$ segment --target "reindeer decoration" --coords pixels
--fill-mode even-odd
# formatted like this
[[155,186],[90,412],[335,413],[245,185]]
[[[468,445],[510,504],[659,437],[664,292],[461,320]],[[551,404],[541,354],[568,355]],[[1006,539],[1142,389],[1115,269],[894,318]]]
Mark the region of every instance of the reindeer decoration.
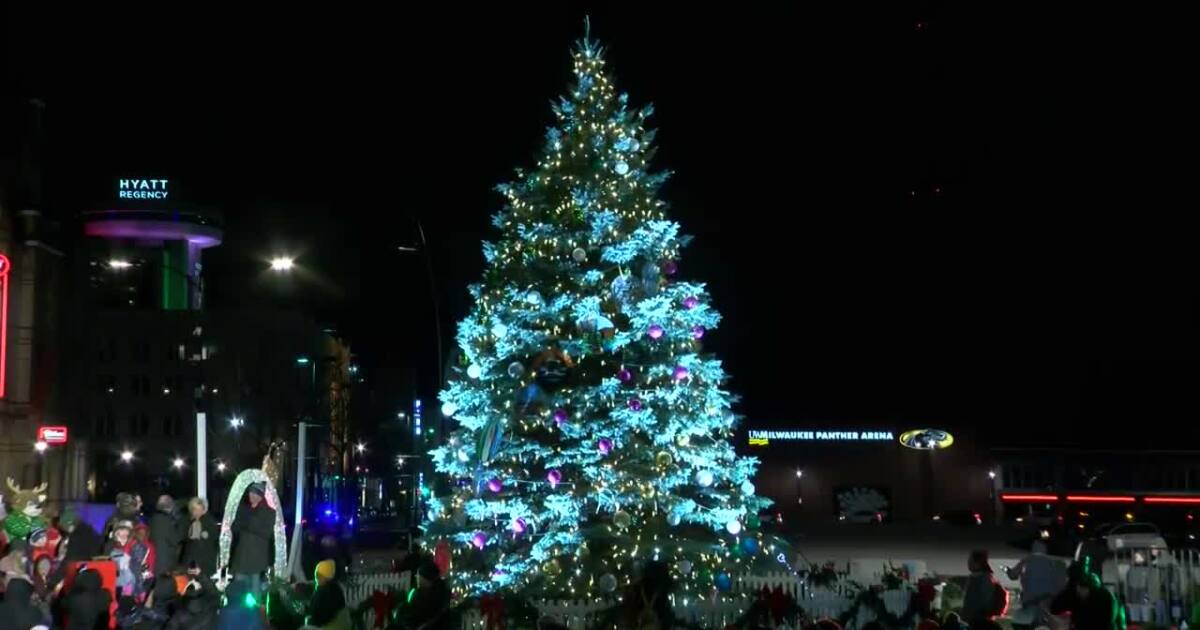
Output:
[[45,491],[48,487],[48,483],[43,483],[31,489],[23,490],[17,485],[12,478],[7,478],[6,483],[10,492],[9,501],[13,509],[3,520],[3,528],[8,540],[25,539],[33,529],[47,529],[47,522],[42,516],[42,506],[46,499]]

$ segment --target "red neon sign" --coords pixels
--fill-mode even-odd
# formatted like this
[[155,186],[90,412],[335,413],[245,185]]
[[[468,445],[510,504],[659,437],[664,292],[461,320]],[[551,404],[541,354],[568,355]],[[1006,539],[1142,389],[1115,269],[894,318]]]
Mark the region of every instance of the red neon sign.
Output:
[[1148,504],[1200,504],[1200,497],[1174,497],[1158,496],[1152,497],[1148,496],[1143,498],[1143,501]]
[[1136,502],[1136,498],[1132,496],[1096,495],[1068,495],[1066,498],[1068,502],[1093,503],[1131,503]]
[[7,343],[8,319],[8,304],[10,261],[4,254],[0,253],[0,398],[4,398],[6,394]]
[[64,426],[42,426],[38,428],[37,437],[39,442],[44,442],[49,445],[59,445],[68,443],[68,427]]
[[1021,502],[1044,503],[1050,503],[1058,501],[1058,496],[1051,494],[1001,494],[1001,500],[1008,502]]

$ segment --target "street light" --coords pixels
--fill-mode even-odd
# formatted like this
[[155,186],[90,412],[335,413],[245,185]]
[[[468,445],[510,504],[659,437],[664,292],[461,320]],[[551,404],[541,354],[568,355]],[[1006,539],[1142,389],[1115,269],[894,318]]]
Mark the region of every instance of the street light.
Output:
[[184,459],[180,457],[175,457],[172,464],[174,468],[178,469],[182,469],[184,467],[185,463]]
[[797,469],[795,474],[798,479],[803,477],[803,470],[801,469]]
[[216,468],[219,473],[223,473],[226,469],[227,467],[224,461],[219,461],[216,466]]
[[34,446],[35,450],[40,454],[44,453],[48,448],[48,443],[43,440],[38,440]]
[[270,259],[270,270],[277,272],[285,272],[290,271],[293,269],[295,262],[294,258],[287,256],[278,256]]
[[121,270],[131,268],[133,264],[129,261],[121,259],[113,259],[108,261],[108,267],[115,270]]
[[130,463],[134,456],[133,452],[127,449],[121,452],[120,455],[121,460],[125,463]]
[[237,416],[232,416],[229,421],[230,427],[236,430],[244,426],[244,419]]

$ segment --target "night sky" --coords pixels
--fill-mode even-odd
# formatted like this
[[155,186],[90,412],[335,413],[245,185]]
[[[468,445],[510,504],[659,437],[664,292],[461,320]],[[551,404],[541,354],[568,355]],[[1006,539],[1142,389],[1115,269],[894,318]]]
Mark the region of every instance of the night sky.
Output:
[[[733,4],[726,10],[647,9],[639,3],[524,3],[500,9],[451,7],[426,15],[398,8],[380,14],[331,5],[170,13],[161,8],[57,17],[49,9],[15,8],[9,17],[4,85],[47,100],[46,206],[60,218],[103,202],[118,174],[169,177],[193,200],[222,208],[227,220],[227,243],[205,255],[212,305],[262,301],[308,309],[347,334],[365,367],[421,365],[427,389],[432,381],[432,314],[422,259],[395,250],[416,243],[415,218],[427,231],[447,344],[468,303],[465,288],[483,269],[479,247],[501,198],[491,190],[518,166],[532,165],[554,98],[569,80],[569,47],[590,12],[594,35],[608,45],[617,84],[636,103],[655,102],[659,166],[676,172],[663,194],[694,243],[681,260],[682,277],[707,281],[726,322],[705,344],[725,359],[752,425],[988,426],[998,440],[1181,445],[1177,435],[1153,438],[1156,428],[1196,419],[1199,372],[1195,244],[1172,209],[1196,206],[1153,198],[1184,171],[1163,149],[1178,146],[1172,121],[1182,80],[1163,15],[1090,16],[965,3],[887,3],[881,11],[844,11],[763,2]],[[282,288],[262,276],[263,258],[283,251],[298,253],[307,274]],[[1097,428],[1110,420],[1138,428],[1116,437]]]

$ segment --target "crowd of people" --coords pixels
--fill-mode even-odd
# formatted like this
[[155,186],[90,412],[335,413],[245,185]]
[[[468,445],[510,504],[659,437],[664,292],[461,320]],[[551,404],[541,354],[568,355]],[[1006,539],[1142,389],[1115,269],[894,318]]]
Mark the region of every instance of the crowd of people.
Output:
[[[203,498],[191,498],[183,509],[171,496],[160,495],[147,515],[140,496],[129,493],[119,495],[114,513],[99,532],[69,506],[58,517],[53,530],[37,526],[23,539],[8,540],[0,561],[0,630],[98,630],[105,627],[138,630],[295,630],[354,630],[356,612],[349,607],[340,583],[347,573],[348,558],[328,536],[310,554],[312,583],[268,585],[263,578],[273,560],[276,513],[265,501],[263,485],[251,484],[230,525],[234,538],[224,591],[214,581],[217,572],[220,529]],[[1007,570],[1009,578],[1021,581],[1021,596],[1010,611],[1009,595],[994,576],[986,552],[972,552],[961,610],[939,617],[923,612],[914,622],[920,630],[995,630],[998,618],[1008,613],[1014,626],[1091,630],[1125,630],[1118,602],[1086,565],[1076,564],[1066,569],[1036,541],[1029,557]],[[446,571],[430,558],[412,556],[410,562],[417,586],[376,625],[391,630],[450,630],[451,600],[444,578]],[[612,613],[600,621],[600,627],[665,630],[680,625],[669,606],[672,584],[670,569],[660,563],[649,563]],[[836,621],[812,621],[813,630],[837,630]],[[268,604],[274,597],[283,601],[272,610]],[[885,630],[878,621],[870,630]]]
[[108,627],[114,617],[125,628],[165,628],[194,628],[207,627],[184,622],[206,607],[216,610],[218,593],[210,577],[216,572],[219,530],[204,498],[191,498],[184,513],[170,496],[162,495],[144,520],[142,498],[135,493],[118,494],[115,510],[99,532],[69,505],[57,517],[53,531],[56,544],[47,545],[48,531],[44,528],[33,529],[25,539],[8,540],[0,566],[0,629],[26,630],[40,626],[81,630]]

